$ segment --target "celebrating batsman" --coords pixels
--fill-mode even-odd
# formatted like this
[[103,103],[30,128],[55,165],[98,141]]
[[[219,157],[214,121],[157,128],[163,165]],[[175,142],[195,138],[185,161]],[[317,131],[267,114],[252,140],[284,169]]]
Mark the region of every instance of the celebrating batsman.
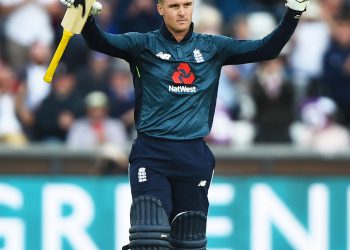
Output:
[[[263,61],[276,58],[290,38],[296,27],[302,12],[306,10],[309,0],[286,0],[287,11],[282,20],[273,32],[260,40],[238,40],[226,36],[198,34],[193,31],[192,17],[194,0],[158,0],[157,9],[164,21],[159,30],[143,33],[108,34],[98,28],[92,15],[88,19],[82,31],[82,35],[91,49],[126,60],[130,65],[136,94],[135,115],[137,137],[133,144],[130,155],[129,176],[133,201],[130,214],[130,244],[123,249],[140,250],[183,250],[187,249],[204,250],[207,244],[206,232],[207,216],[209,203],[207,195],[214,171],[215,159],[203,138],[209,134],[213,120],[220,74],[222,66]],[[74,5],[74,0],[60,0],[68,7]],[[94,5],[93,13],[100,12]]]

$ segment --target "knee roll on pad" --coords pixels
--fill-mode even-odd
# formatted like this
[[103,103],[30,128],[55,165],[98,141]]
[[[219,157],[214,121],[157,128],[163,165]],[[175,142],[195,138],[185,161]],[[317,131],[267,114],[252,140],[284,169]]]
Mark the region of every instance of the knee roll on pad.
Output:
[[130,242],[129,247],[132,250],[169,250],[169,241],[170,226],[167,214],[162,205],[160,200],[152,196],[138,196],[133,202],[131,209],[130,215],[131,225],[129,232],[130,234],[129,238]]
[[203,212],[197,211],[190,211],[178,214],[174,219],[171,224],[171,232],[169,241],[171,246],[170,249],[175,250],[206,250],[207,239],[206,236],[206,228],[207,216]]

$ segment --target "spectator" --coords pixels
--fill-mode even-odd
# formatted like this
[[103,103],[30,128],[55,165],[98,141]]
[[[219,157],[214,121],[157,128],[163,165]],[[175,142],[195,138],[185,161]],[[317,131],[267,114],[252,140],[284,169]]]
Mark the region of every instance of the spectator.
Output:
[[108,113],[108,98],[103,92],[95,91],[89,94],[85,99],[86,111],[86,116],[74,122],[72,126],[69,130],[67,141],[67,146],[74,148],[87,148],[100,149],[104,157],[103,161],[100,163],[104,173],[108,173],[116,171],[116,167],[122,168],[121,170],[126,171],[127,161],[123,149],[126,143],[126,131],[123,123],[116,119],[111,118]]
[[103,92],[95,91],[89,94],[85,99],[86,111],[86,116],[74,122],[69,132],[67,140],[67,144],[72,147],[87,148],[95,148],[107,144],[111,144],[118,147],[123,147],[126,142],[125,128],[120,121],[112,118],[108,114],[108,98]]
[[[320,78],[322,74],[322,69],[323,57],[329,44],[330,36],[330,28],[327,22],[322,18],[321,9],[317,1],[312,1],[307,11],[297,28],[292,40],[292,48],[290,52],[289,62],[291,67],[291,75],[295,82],[296,96],[295,105],[299,106],[307,97],[313,81]],[[317,36],[317,42],[314,41]]]
[[318,97],[316,98],[312,98],[305,102],[301,111],[301,123],[296,123],[292,125],[291,133],[294,143],[299,146],[311,148],[325,154],[330,154],[342,152],[348,149],[350,145],[350,138],[349,131],[343,126],[338,123],[336,119],[337,107],[335,103],[332,99],[325,97]]
[[247,5],[248,5],[247,1],[243,0],[222,0],[218,1],[214,0],[207,0],[205,1],[213,4],[219,9],[223,16],[225,22],[231,20],[233,16],[244,13],[246,10],[247,12]]
[[287,143],[291,141],[289,135],[289,127],[294,119],[293,110],[294,92],[292,84],[285,78],[284,66],[282,58],[277,58],[275,60],[261,63],[258,68],[256,78],[252,86],[252,94],[256,107],[256,116],[254,120],[256,125],[256,136],[255,141],[259,143]]
[[252,143],[254,138],[254,132],[255,134],[254,128],[249,121],[242,120],[240,121],[231,119],[230,114],[223,104],[221,102],[218,98],[211,132],[206,138],[206,141],[211,144],[222,145],[233,145],[236,147],[240,147],[248,145]]
[[[256,67],[256,63],[246,63],[248,64],[236,65],[232,65],[224,66],[221,73],[218,93],[218,97],[228,109],[231,118],[235,119],[235,126],[246,127],[248,131],[252,131],[251,119],[255,114],[255,110],[250,91],[250,85],[253,80]],[[271,14],[264,12],[254,12],[252,13],[238,16],[232,20],[226,31],[228,36],[234,37],[240,40],[258,39],[265,36],[267,34],[272,31],[276,24]],[[239,139],[235,138],[236,143]],[[249,132],[249,136],[253,133]],[[245,143],[248,140],[244,140]]]
[[333,22],[334,17],[341,11],[344,6],[346,2],[345,0],[319,0],[320,8],[321,6],[322,17],[331,25],[335,24]]
[[119,0],[115,1],[103,0],[99,0],[100,3],[104,6],[103,10],[96,18],[97,24],[98,22],[99,26],[107,30],[113,31],[113,25],[112,21],[113,13],[113,5]]
[[349,126],[350,124],[350,56],[350,11],[346,9],[335,17],[335,24],[332,28],[332,36],[330,44],[325,54],[323,62],[323,73],[321,81],[326,94],[336,102],[340,112],[343,116],[343,122]]
[[45,98],[36,112],[35,128],[35,133],[36,139],[45,142],[61,143],[65,141],[67,133],[74,120],[82,114],[82,97],[75,91],[76,82],[75,77],[71,74],[56,72],[56,76],[55,80],[52,84],[52,90],[49,96]]
[[265,11],[270,13],[277,19],[281,18],[283,15],[283,10],[285,2],[284,0],[250,0],[248,5],[250,10],[261,11]]
[[52,44],[54,37],[54,33],[51,23],[50,13],[51,14],[58,12],[60,7],[58,1],[52,0],[0,0],[0,14],[5,16],[4,32],[6,41],[5,44],[6,59],[16,72],[20,71],[25,66],[27,59],[27,50],[33,43],[38,41],[47,44]]
[[22,145],[26,143],[26,139],[22,130],[21,125],[19,121],[16,116],[15,97],[14,99],[15,76],[11,69],[0,61],[0,144],[18,145]]
[[247,22],[249,34],[249,38],[252,39],[258,39],[265,36],[271,32],[273,31],[273,30],[277,25],[276,21],[270,13],[262,11],[258,11],[260,12],[254,12],[247,14]]
[[101,91],[106,92],[108,83],[108,78],[110,74],[110,68],[111,61],[109,57],[101,53],[95,52],[91,52],[93,53],[89,53],[89,58],[87,67],[82,67],[78,70],[76,74],[77,80],[77,89],[81,95],[85,97],[88,94],[93,91]]
[[[232,143],[232,134],[233,122],[231,118],[231,112],[236,108],[236,91],[234,81],[235,75],[231,78],[234,66],[230,65],[222,68],[217,97],[217,103],[211,133],[206,137],[206,141],[211,144],[227,145]],[[217,35],[222,33],[223,17],[216,7],[206,4],[202,4],[199,8],[199,16],[201,17],[195,25],[195,30],[200,33],[213,34]]]
[[134,110],[135,98],[132,80],[132,74],[131,76],[129,65],[124,61],[118,61],[115,65],[111,74],[108,87],[108,95],[110,102],[110,113],[113,118],[120,119],[128,129],[129,133],[133,127],[134,123]]
[[[217,104],[212,129],[210,135],[206,138],[209,143],[214,144],[233,144],[236,146],[244,146],[252,143],[255,133],[251,120],[256,111],[253,105],[249,90],[249,83],[253,80],[252,76],[256,66],[254,63],[239,65],[229,65],[222,68],[218,90]],[[257,39],[264,36],[273,30],[276,24],[273,18],[269,13],[263,12],[255,12],[248,15],[241,15],[234,19],[228,28],[228,35],[241,40],[253,39]],[[208,30],[220,31],[221,24],[220,22],[217,28],[210,27]],[[204,33],[209,33],[205,29]]]
[[70,40],[68,45],[67,46],[60,62],[60,64],[64,65],[69,71],[70,72],[74,74],[76,73],[83,68],[86,70],[88,63],[89,59],[90,51],[88,51],[87,47],[84,41],[81,36],[73,36]]
[[[233,113],[238,109],[236,84],[235,83],[239,80],[240,74],[238,65],[229,65],[222,68],[221,74],[219,82],[218,93],[217,99],[219,103],[220,107],[217,111],[224,111],[220,114],[229,120],[234,116]],[[223,23],[223,17],[216,7],[206,4],[202,4],[198,9],[199,16],[201,17],[195,25],[195,30],[200,33],[212,34],[217,35],[222,33]],[[215,137],[216,131],[219,130],[214,129],[212,136]],[[237,34],[235,34],[228,34],[233,36]],[[225,134],[225,131],[220,132]],[[226,122],[221,124],[227,124]],[[224,130],[227,132],[229,130]]]
[[157,13],[155,5],[155,1],[151,0],[120,0],[117,6],[117,11],[115,11],[114,22],[118,24],[118,30],[120,33],[131,32],[146,32],[160,28],[161,19]]
[[44,99],[48,96],[50,92],[51,86],[43,81],[43,77],[47,69],[47,64],[51,57],[51,51],[50,46],[44,43],[36,42],[30,46],[29,51],[29,60],[23,72],[22,87],[25,93],[25,104],[31,111],[35,111]]
[[43,77],[46,71],[47,67],[47,63],[50,58],[50,48],[48,45],[41,42],[37,42],[30,46],[29,53],[29,60],[24,69],[22,79],[17,91],[16,100],[17,111],[26,135],[29,139],[33,139],[33,134],[34,114],[36,110],[43,100],[45,98],[49,95],[51,86],[43,81]]
[[198,13],[200,17],[197,23],[194,24],[195,31],[201,33],[215,34],[219,34],[222,32],[223,18],[221,14],[216,7],[206,4],[202,4],[199,8]]
[[[4,27],[3,22],[4,24],[5,18],[4,19],[3,14],[1,14],[1,10],[0,11],[0,58],[4,58],[5,49],[3,45],[5,43],[4,32]],[[0,9],[1,9],[1,5],[0,4]]]

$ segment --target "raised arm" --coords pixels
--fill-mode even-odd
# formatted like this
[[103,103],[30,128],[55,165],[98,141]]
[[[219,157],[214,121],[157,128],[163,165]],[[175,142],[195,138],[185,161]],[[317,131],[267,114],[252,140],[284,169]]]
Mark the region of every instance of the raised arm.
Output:
[[[96,24],[93,15],[97,15],[102,11],[102,7],[101,3],[96,1],[91,7],[90,14],[84,27],[82,31],[82,35],[90,49],[112,56],[121,58],[126,60],[130,62],[133,58],[137,56],[143,47],[143,42],[146,37],[144,34],[136,33],[131,33],[116,35],[105,32],[100,29]],[[61,0],[59,1],[68,8],[73,8],[80,3],[76,0]]]
[[[288,8],[284,17],[277,27],[267,36],[259,40],[236,40],[236,39],[218,35],[216,43],[223,58],[223,65],[234,64],[240,64],[263,61],[270,60],[277,57],[292,35],[298,23],[302,13],[306,8],[308,1],[297,2],[299,0],[289,0],[286,5]],[[294,9],[288,4],[298,2],[300,5],[292,5]],[[304,3],[304,5],[300,4]]]
[[82,35],[90,49],[112,56],[124,59],[130,62],[133,58],[137,56],[142,49],[146,35],[141,33],[131,32],[133,33],[119,34],[117,35],[108,33],[101,30],[96,24],[93,17],[91,15],[87,21],[82,31]]

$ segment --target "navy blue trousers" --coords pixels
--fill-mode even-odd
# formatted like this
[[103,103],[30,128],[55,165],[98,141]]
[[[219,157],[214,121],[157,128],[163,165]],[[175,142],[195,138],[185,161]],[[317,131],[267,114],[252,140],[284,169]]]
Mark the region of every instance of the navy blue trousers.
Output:
[[143,134],[139,134],[132,147],[129,159],[130,164],[129,169],[129,176],[133,200],[140,195],[151,195],[160,199],[164,208],[168,214],[170,223],[178,213],[188,211],[201,211],[207,214],[209,204],[207,195],[212,178],[215,164],[215,160],[213,155],[206,143],[203,139],[199,139],[180,141],[161,139],[147,136]]

